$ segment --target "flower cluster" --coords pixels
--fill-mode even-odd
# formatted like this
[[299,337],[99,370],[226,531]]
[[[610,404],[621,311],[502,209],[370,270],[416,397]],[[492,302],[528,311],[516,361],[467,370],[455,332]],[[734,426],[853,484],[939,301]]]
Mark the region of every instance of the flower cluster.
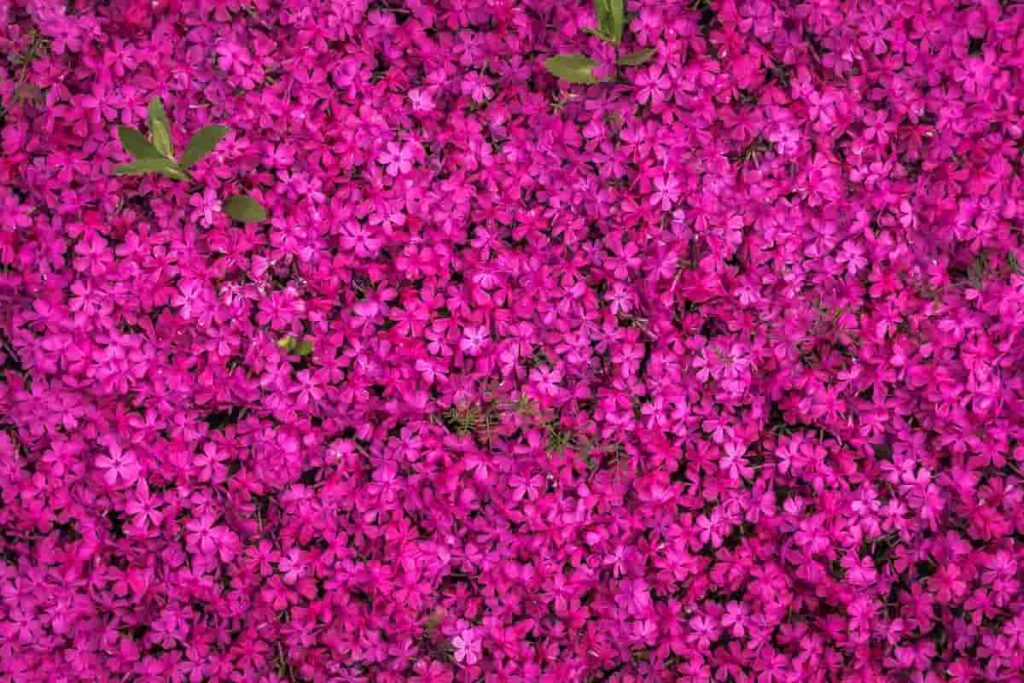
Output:
[[[594,35],[594,10],[582,0],[13,0],[0,4],[0,678],[16,681],[878,681],[1016,681],[1024,667],[1024,181],[1024,4],[997,0],[628,0],[621,50],[655,55],[616,79],[585,86],[559,81],[543,67],[550,55],[580,53],[613,64],[613,49]],[[152,98],[161,97],[180,137],[216,122],[231,130],[183,184],[155,175],[122,178],[117,126],[142,127]],[[220,200],[244,192],[267,208],[266,222],[233,224]]]

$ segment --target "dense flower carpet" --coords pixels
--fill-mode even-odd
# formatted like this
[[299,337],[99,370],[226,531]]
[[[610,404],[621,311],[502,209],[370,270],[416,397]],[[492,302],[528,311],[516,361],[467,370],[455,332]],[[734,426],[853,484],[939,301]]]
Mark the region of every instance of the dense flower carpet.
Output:
[[1008,1],[576,0],[2,0],[0,29],[0,679],[13,681],[610,682],[1020,681],[1024,663],[1024,193],[1024,4]]

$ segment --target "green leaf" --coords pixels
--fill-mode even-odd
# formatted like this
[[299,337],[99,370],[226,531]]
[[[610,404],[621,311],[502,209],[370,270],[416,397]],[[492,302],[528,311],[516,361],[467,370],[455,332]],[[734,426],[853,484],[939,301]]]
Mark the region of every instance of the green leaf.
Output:
[[237,195],[232,197],[224,204],[224,208],[231,218],[240,222],[257,222],[265,220],[267,216],[265,209],[257,202],[247,195]]
[[560,78],[573,83],[588,84],[598,83],[598,81],[593,72],[597,62],[581,54],[562,54],[547,59],[544,63],[545,68],[551,73]]
[[644,49],[623,55],[618,58],[617,63],[622,66],[640,66],[650,61],[656,53],[656,48],[646,48]]
[[161,100],[157,97],[152,99],[148,106],[148,121],[153,144],[160,154],[172,159],[174,155],[173,145],[170,134],[170,124]]
[[610,39],[609,29],[611,26],[611,0],[594,0],[593,4],[595,16],[597,24],[597,30],[593,33],[598,37],[606,40]]
[[181,172],[177,164],[169,159],[159,157],[157,158],[141,158],[127,164],[121,165],[115,168],[115,174],[120,175],[139,175],[149,173],[159,173],[172,178],[180,180],[188,179],[186,175]]
[[173,169],[159,171],[160,174],[171,179],[179,181],[189,181],[192,179],[189,174],[176,165]]
[[212,125],[203,128],[191,137],[179,162],[183,168],[189,168],[211,152],[220,140],[225,136],[228,131],[226,127],[218,125]]
[[594,8],[598,26],[598,38],[617,45],[621,40],[624,24],[624,0],[594,0]]
[[625,23],[624,0],[610,0],[612,12],[612,24],[610,34],[613,38],[615,44],[620,43]]
[[299,341],[293,337],[289,336],[281,338],[277,342],[277,346],[284,351],[294,353],[299,356],[306,356],[312,353],[314,347],[312,342],[307,340]]
[[161,156],[154,146],[138,131],[132,128],[125,126],[118,126],[118,136],[124,150],[135,159],[150,158],[159,158]]

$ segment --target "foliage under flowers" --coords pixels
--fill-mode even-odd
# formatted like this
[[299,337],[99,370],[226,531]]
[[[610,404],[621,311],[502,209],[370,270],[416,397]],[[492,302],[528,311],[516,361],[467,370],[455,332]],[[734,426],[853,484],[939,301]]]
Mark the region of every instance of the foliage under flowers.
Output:
[[[636,681],[1017,680],[1024,665],[1024,280],[1020,268],[1024,6],[1016,2],[629,1],[621,47],[597,38],[592,3],[544,0],[112,0],[14,0],[0,4],[0,363],[0,673],[13,681]],[[161,97],[178,135],[218,122],[231,131],[191,173],[199,190],[158,176],[118,177],[117,125],[140,127],[150,98]],[[579,86],[557,81],[542,65],[552,54],[588,54],[600,63],[655,47],[651,62],[623,71],[621,81]],[[244,191],[269,210],[265,223],[232,224],[218,200]]]

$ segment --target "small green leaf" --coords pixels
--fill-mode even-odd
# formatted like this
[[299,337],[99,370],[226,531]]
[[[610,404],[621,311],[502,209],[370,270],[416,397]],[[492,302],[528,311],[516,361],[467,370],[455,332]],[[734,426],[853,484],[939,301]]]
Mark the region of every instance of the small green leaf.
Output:
[[247,195],[236,195],[228,200],[224,205],[226,212],[235,220],[241,222],[257,222],[265,220],[267,216],[265,209],[257,202]]
[[312,342],[307,340],[299,341],[293,337],[289,336],[281,338],[277,342],[277,346],[284,351],[294,353],[299,356],[306,356],[311,354],[314,347]]
[[608,30],[611,25],[611,0],[594,0],[593,5],[597,26],[597,30],[593,33],[602,39],[606,39],[610,37]]
[[115,174],[120,175],[139,175],[147,173],[160,173],[164,174],[171,173],[182,175],[176,163],[166,158],[158,157],[156,158],[141,158],[127,164],[121,165],[115,168]]
[[656,48],[646,48],[644,49],[623,55],[618,58],[617,63],[622,66],[640,66],[650,61],[656,53]]
[[428,616],[424,623],[423,629],[425,634],[432,635],[444,620],[445,612],[439,608]]
[[547,59],[544,63],[545,68],[551,73],[560,78],[573,83],[588,84],[598,83],[598,81],[593,72],[597,62],[581,54],[562,54]]
[[167,158],[172,159],[174,155],[173,146],[170,135],[169,130],[164,127],[162,123],[156,122],[151,128],[153,143],[158,152]]
[[138,131],[132,128],[125,126],[118,126],[118,136],[124,150],[135,159],[150,158],[160,158],[160,154],[150,142]]
[[170,134],[170,124],[161,100],[157,97],[152,99],[148,106],[148,121],[153,144],[160,154],[172,159],[174,155],[173,145]]
[[594,9],[598,26],[597,37],[616,45],[620,42],[624,26],[624,0],[594,0]]
[[623,32],[625,23],[624,0],[610,0],[612,15],[612,24],[610,34],[613,38],[614,43],[617,44],[621,41],[621,37]]
[[191,180],[191,176],[186,172],[176,166],[172,169],[157,171],[162,175],[168,178],[179,181],[183,181],[183,182]]
[[218,125],[212,125],[203,128],[191,137],[179,162],[183,168],[188,169],[212,151],[219,141],[225,136],[228,131],[226,127]]

